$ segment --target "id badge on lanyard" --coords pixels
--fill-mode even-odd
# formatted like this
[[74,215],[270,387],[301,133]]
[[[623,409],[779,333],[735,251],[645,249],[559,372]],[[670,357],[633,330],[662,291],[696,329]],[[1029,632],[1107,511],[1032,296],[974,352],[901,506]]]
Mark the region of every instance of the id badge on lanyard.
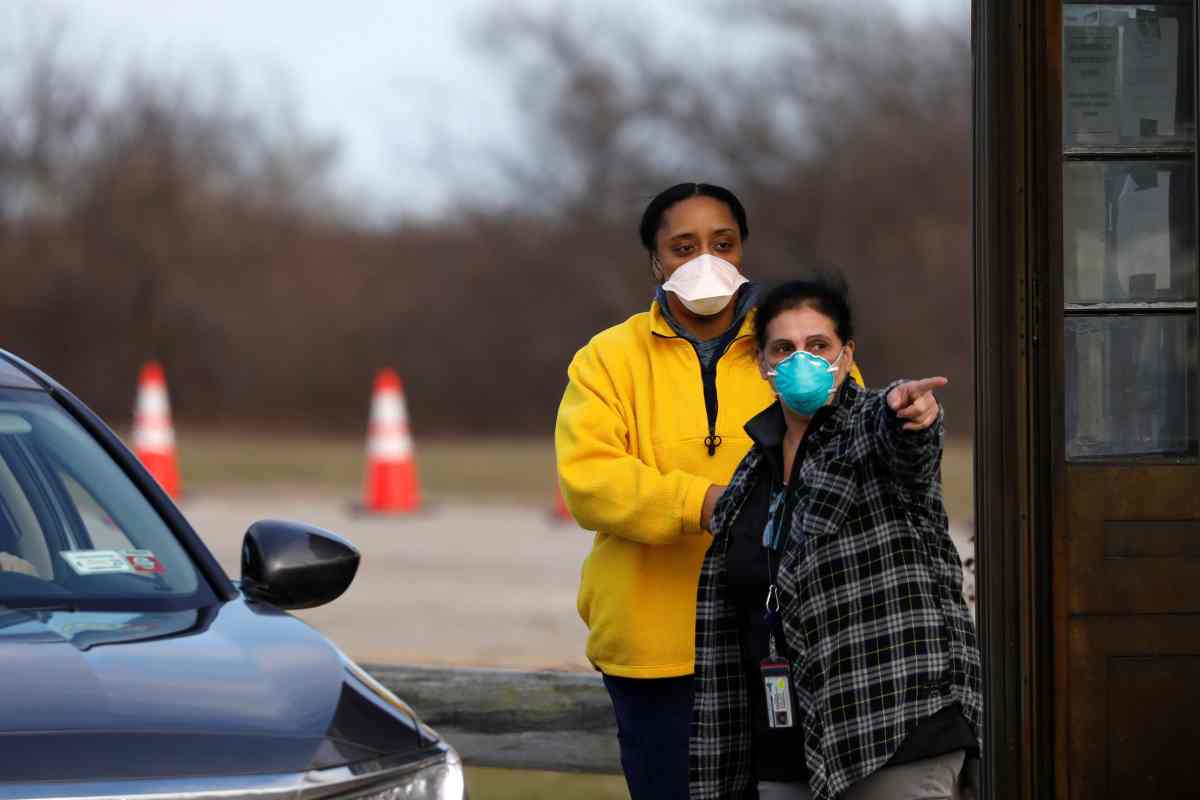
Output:
[[779,618],[778,599],[775,586],[771,585],[768,591],[765,616],[770,628],[768,642],[768,656],[760,662],[760,670],[764,685],[768,726],[773,729],[793,728],[795,722],[791,686],[791,669],[789,661],[777,652],[775,637],[775,625]]

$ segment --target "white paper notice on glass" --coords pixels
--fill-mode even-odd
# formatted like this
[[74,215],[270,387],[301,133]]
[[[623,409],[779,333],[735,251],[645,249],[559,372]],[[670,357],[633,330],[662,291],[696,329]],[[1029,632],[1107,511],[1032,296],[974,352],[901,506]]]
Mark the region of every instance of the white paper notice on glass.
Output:
[[1137,301],[1152,301],[1158,299],[1160,290],[1169,290],[1171,286],[1170,186],[1171,172],[1152,166],[1131,169],[1124,179],[1119,192],[1115,217],[1116,227],[1113,238],[1117,249],[1117,277],[1127,299]]
[[1125,139],[1149,139],[1175,135],[1175,118],[1177,94],[1179,19],[1140,14],[1134,19],[1130,19],[1122,26],[1121,49],[1121,136]]
[[1119,78],[1120,27],[1113,25],[1064,25],[1064,141],[1069,144],[1114,144],[1118,142],[1120,131],[1120,113],[1118,101]]

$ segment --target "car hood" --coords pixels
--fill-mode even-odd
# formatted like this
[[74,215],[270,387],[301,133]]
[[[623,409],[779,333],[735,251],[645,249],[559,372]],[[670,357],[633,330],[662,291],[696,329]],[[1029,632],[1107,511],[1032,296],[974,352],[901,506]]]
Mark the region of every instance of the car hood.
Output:
[[407,708],[357,669],[324,637],[300,621],[273,608],[238,599],[213,608],[157,613],[0,611],[0,749],[0,781],[130,779],[214,775],[287,773],[326,768],[383,756],[427,751],[434,740]]

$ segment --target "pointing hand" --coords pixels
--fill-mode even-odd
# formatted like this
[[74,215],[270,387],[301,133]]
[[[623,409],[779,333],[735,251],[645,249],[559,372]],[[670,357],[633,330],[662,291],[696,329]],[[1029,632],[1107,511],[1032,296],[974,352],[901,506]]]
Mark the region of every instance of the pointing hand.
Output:
[[939,404],[932,391],[947,386],[948,380],[944,377],[933,377],[927,379],[905,382],[898,385],[889,392],[886,399],[889,406],[899,419],[907,420],[902,429],[910,431],[927,430],[938,418]]

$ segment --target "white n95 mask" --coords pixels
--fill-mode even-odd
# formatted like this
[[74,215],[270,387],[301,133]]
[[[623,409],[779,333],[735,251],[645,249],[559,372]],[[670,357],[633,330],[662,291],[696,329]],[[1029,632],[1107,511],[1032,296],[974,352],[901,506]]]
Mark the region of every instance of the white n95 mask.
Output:
[[749,282],[733,264],[711,254],[703,254],[678,267],[662,285],[663,290],[674,293],[689,311],[700,316],[710,316],[721,312],[729,303],[742,285]]

